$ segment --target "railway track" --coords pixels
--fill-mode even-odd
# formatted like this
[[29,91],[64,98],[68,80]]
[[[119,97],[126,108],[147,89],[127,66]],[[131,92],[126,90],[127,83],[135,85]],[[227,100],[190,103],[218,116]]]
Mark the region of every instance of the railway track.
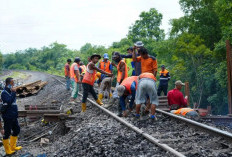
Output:
[[[211,127],[207,125],[185,118],[171,114],[167,112],[161,110],[157,110],[158,121],[155,122],[145,118],[144,120],[135,120],[131,114],[126,118],[121,118],[116,116],[117,106],[113,106],[108,109],[102,107],[95,103],[95,101],[88,99],[89,102],[95,106],[131,129],[151,142],[157,146],[167,151],[176,156],[232,156],[232,147],[231,143],[232,139],[232,134],[226,131]],[[62,77],[61,76],[59,80],[57,77],[51,76],[65,86],[65,82],[61,81]]]

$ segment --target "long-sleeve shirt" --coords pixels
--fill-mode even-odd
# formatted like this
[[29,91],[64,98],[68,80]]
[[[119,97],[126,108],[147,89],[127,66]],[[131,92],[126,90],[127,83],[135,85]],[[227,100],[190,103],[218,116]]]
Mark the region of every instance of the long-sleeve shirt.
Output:
[[6,109],[4,113],[2,113],[2,118],[5,119],[13,119],[18,118],[18,108],[16,102],[16,92],[11,92],[11,90],[9,88],[5,87],[5,88],[1,94],[1,98],[3,103],[3,108],[5,108]]
[[169,106],[175,105],[179,105],[179,107],[187,107],[187,99],[185,99],[181,91],[175,88],[175,89],[170,90],[167,95],[168,99],[168,102]]

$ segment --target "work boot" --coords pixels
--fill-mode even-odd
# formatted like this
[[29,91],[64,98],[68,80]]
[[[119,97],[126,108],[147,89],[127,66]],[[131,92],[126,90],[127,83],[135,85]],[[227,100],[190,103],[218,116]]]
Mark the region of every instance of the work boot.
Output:
[[22,149],[22,146],[16,146],[17,141],[18,137],[16,136],[10,136],[10,142],[11,150],[13,151],[17,151]]
[[97,99],[96,101],[100,106],[104,105],[100,99]]
[[110,99],[112,97],[112,93],[110,93],[109,96]]
[[86,103],[82,103],[82,112],[85,112],[86,110]]
[[11,147],[9,143],[9,139],[3,139],[3,141],[2,139],[3,143],[6,155],[10,155],[14,153],[16,152],[14,151],[13,150],[12,152]]
[[98,96],[98,98],[102,101],[103,98],[103,94],[101,92]]

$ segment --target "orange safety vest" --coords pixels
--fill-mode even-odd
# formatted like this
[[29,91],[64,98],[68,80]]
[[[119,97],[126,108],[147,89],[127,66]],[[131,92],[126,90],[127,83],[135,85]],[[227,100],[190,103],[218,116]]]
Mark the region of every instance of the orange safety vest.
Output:
[[124,79],[128,77],[128,71],[127,66],[124,60],[122,60],[118,63],[117,68],[117,72],[118,70],[117,77],[117,82],[119,83],[121,81],[122,77],[122,72],[120,71],[120,67],[119,66],[122,61],[125,65],[125,75]]
[[159,72],[161,77],[162,73],[165,78],[166,76],[169,71],[165,69],[163,72],[162,70]]
[[96,74],[96,70],[92,70],[94,71],[91,73],[90,72],[89,67],[88,67],[90,63],[87,65],[87,69],[82,81],[82,83],[86,83],[93,86],[95,81]]
[[83,65],[79,67],[82,69],[82,73],[85,74],[86,72],[86,67],[87,66]]
[[177,110],[173,113],[176,114],[180,114],[184,116],[189,112],[192,111],[194,111],[194,109],[188,108],[181,108]]
[[66,76],[70,77],[70,71],[69,72],[66,68],[67,65],[69,67],[69,71],[70,70],[70,66],[67,62],[64,67],[65,76]]
[[154,80],[155,81],[156,81],[156,77],[151,73],[142,73],[139,77],[139,79],[145,78],[149,78]]
[[110,66],[111,63],[108,59],[106,63],[102,60],[100,63],[100,64],[99,68],[104,71],[110,73],[111,73]]
[[136,90],[137,88],[138,81],[136,80],[138,80],[138,76],[130,76],[132,77],[128,77],[122,81],[124,82],[121,83],[121,85],[125,86],[127,92],[130,94],[132,93],[131,90],[131,85],[135,80],[136,84]]
[[[76,74],[74,72],[74,66],[77,65],[78,69],[79,67],[77,63],[73,63],[71,66],[70,71],[70,78],[74,78],[75,82],[76,82],[80,81],[78,80]],[[79,69],[77,70],[79,71]]]

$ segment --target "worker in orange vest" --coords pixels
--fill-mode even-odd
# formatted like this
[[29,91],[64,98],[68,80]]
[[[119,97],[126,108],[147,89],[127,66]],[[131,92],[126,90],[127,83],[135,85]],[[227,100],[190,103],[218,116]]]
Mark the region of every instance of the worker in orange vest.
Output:
[[[103,60],[99,62],[101,63],[98,64],[98,68],[106,72],[111,73],[112,73],[113,67],[110,61],[109,60],[108,54],[106,52],[103,56]],[[100,87],[102,80],[106,77],[108,76],[104,74],[101,74],[101,78],[100,76],[97,82],[99,86]],[[102,95],[98,95],[101,97],[102,97]]]
[[184,116],[195,117],[199,116],[197,112],[193,109],[189,108],[181,108],[177,110],[171,110],[171,113]]
[[71,95],[70,104],[76,104],[76,103],[81,101],[78,99],[79,83],[81,83],[80,76],[79,65],[80,61],[81,61],[79,57],[76,57],[73,64],[71,66],[70,71],[70,75],[72,87],[72,91]]
[[[127,66],[125,62],[122,58],[119,52],[114,52],[113,55],[113,59],[117,64],[117,65],[113,63],[111,64],[117,68],[117,81],[116,88],[121,84],[124,79],[128,77],[128,70]],[[118,95],[117,90],[114,90],[113,95],[109,103],[110,105],[114,104],[117,99],[119,99]],[[118,109],[119,113],[117,114],[121,115],[121,107],[119,103],[118,104]]]
[[141,104],[145,104],[146,102],[147,96],[149,96],[149,100],[151,105],[151,114],[150,118],[152,119],[156,119],[155,113],[156,107],[157,105],[158,107],[158,98],[156,86],[156,77],[151,73],[142,73],[139,77],[138,85],[136,93],[136,117],[139,118],[140,116],[140,112]]
[[118,95],[120,98],[120,103],[123,113],[124,118],[126,115],[127,117],[128,112],[126,110],[126,106],[125,99],[129,96],[131,95],[129,107],[129,111],[132,111],[134,103],[135,97],[138,81],[138,76],[130,76],[132,77],[128,77],[125,79],[123,81],[117,88]]
[[165,65],[162,65],[161,67],[161,71],[159,72],[160,74],[160,78],[158,90],[158,96],[160,96],[162,91],[163,91],[165,97],[166,95],[167,97],[168,82],[170,79],[169,71],[167,69],[166,71]]
[[64,67],[65,76],[66,82],[66,88],[69,92],[70,88],[70,83],[71,85],[70,78],[70,69],[71,59],[67,59],[67,62]]
[[93,87],[95,80],[96,75],[96,71],[100,72],[101,73],[105,74],[111,77],[114,75],[111,73],[106,72],[96,67],[95,65],[101,58],[101,56],[97,54],[93,54],[90,58],[91,60],[92,61],[88,63],[86,72],[84,76],[82,81],[83,89],[82,107],[82,112],[85,112],[86,110],[86,103],[88,95],[89,91],[90,92],[96,101],[99,105],[103,105],[103,104],[96,94],[96,93]]

